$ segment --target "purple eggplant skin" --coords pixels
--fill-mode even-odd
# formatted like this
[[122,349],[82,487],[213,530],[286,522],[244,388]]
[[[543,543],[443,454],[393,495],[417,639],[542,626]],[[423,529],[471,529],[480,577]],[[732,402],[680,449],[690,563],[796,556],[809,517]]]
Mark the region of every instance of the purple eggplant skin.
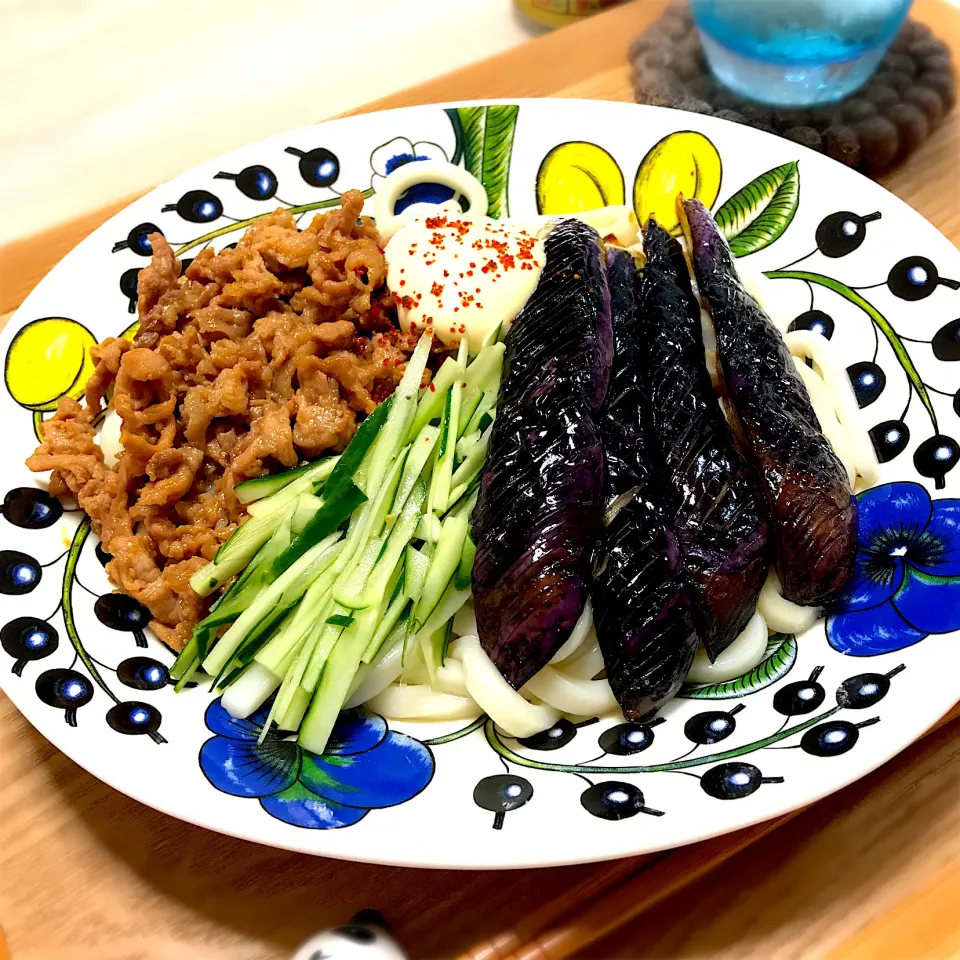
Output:
[[682,202],[682,220],[700,293],[712,317],[718,341],[718,355],[728,391],[752,457],[762,479],[774,527],[776,543],[775,565],[785,598],[800,605],[823,605],[838,593],[852,576],[856,545],[857,509],[846,471],[823,434],[805,388],[781,335],[756,301],[742,288],[729,248],[708,211],[696,200]]
[[604,488],[605,517],[598,544],[591,592],[595,627],[610,685],[627,721],[643,721],[677,692],[692,663],[699,641],[695,620],[695,591],[687,576],[676,535],[668,523],[658,495],[662,487],[662,456],[652,437],[644,353],[638,329],[635,288],[636,269],[632,256],[621,250],[612,250],[608,256],[615,354],[609,390],[598,421],[606,456],[607,473]]
[[591,556],[602,514],[603,450],[593,416],[605,397],[613,348],[609,292],[597,232],[576,221],[561,221],[545,239],[545,263],[537,288],[507,333],[504,374],[473,522],[473,536],[477,547],[472,583],[480,642],[505,679],[517,689],[539,671],[565,642],[582,611],[589,593]]
[[607,391],[613,354],[613,340],[608,290],[601,246],[595,230],[578,220],[566,219],[554,224],[544,243],[545,264],[537,287],[513,324],[506,339],[505,371],[497,406],[509,399],[522,399],[547,377],[554,373],[565,392],[580,392],[592,414],[599,410]]
[[752,616],[770,565],[770,522],[764,495],[753,467],[738,450],[712,386],[706,364],[699,305],[693,293],[682,247],[653,219],[646,226],[644,244],[646,263],[640,283],[640,312],[641,339],[649,365],[650,403],[654,437],[663,453],[665,478],[662,494],[667,512],[678,538],[687,572],[699,592],[700,638],[712,660],[737,638]]

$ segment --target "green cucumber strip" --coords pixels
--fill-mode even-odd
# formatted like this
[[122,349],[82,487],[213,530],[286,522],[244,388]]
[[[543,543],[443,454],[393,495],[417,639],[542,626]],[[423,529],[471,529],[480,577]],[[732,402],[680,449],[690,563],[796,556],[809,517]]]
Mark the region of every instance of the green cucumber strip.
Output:
[[464,460],[481,439],[482,433],[478,430],[463,435],[458,440],[456,446],[455,462],[458,464]]
[[288,708],[278,722],[278,726],[283,730],[296,731],[300,726],[310,702],[310,694],[301,687],[294,687]]
[[349,587],[337,596],[339,602],[352,608],[365,608],[380,603],[387,590],[391,578],[402,561],[406,546],[413,537],[418,526],[426,494],[426,485],[420,479],[415,486],[401,514],[377,557],[376,566],[358,588]]
[[283,511],[277,510],[262,517],[250,517],[236,529],[229,539],[220,546],[212,562],[207,563],[191,577],[190,585],[199,596],[207,596],[246,567],[280,526],[287,514]]
[[420,477],[436,448],[436,443],[439,436],[439,430],[435,427],[426,424],[420,431],[412,443],[405,463],[402,477],[400,481],[391,511],[394,519],[402,512],[416,481]]
[[367,475],[364,489],[369,497],[375,495],[387,473],[389,465],[407,444],[406,438],[415,415],[420,387],[432,344],[432,335],[423,334],[408,361],[405,372],[392,397],[393,401],[389,414],[379,434],[368,463],[366,463]]
[[358,559],[346,567],[338,580],[333,594],[335,602],[348,610],[368,605],[362,602],[363,591],[371,572],[379,559],[381,551],[386,541],[386,537],[375,537],[367,542]]
[[245,505],[278,492],[294,480],[302,476],[311,469],[312,464],[306,464],[276,474],[268,475],[244,481],[235,485],[234,492],[240,503]]
[[325,749],[337,717],[342,707],[359,666],[368,638],[356,632],[348,638],[341,638],[330,655],[299,730],[297,741],[304,749],[320,756]]
[[[345,629],[325,621],[319,633],[300,681],[300,686],[310,694],[317,685],[326,662],[338,643]],[[349,615],[351,611],[335,602],[332,608],[332,614]]]
[[355,618],[352,616],[334,614],[325,621],[328,624],[343,627],[348,627],[353,623]]
[[467,517],[471,518],[479,493],[482,470],[479,470],[469,482],[463,484],[451,491],[447,512],[465,512]]
[[200,668],[200,660],[197,656],[187,667],[183,672],[180,678],[175,685],[174,689],[175,693],[180,693],[191,680]]
[[340,535],[333,533],[311,546],[272,583],[265,587],[251,604],[220,639],[204,660],[204,671],[215,676],[228,664],[251,628],[258,624],[267,612],[277,607],[290,607],[299,599],[316,577],[332,563],[337,553],[330,550]]
[[343,486],[347,488],[354,482],[354,475],[377,438],[381,429],[389,417],[394,405],[394,395],[391,395],[378,406],[359,426],[356,433],[340,457],[324,487],[325,496],[329,498],[337,494]]
[[420,597],[430,564],[430,558],[413,546],[406,547],[404,583],[403,591],[405,596],[416,602]]
[[380,618],[376,629],[361,658],[363,662],[369,664],[375,659],[384,643],[399,624],[405,624],[410,612],[404,613],[410,602],[402,593],[392,600]]
[[293,533],[298,535],[323,505],[324,499],[313,494],[302,494],[297,498],[291,520],[291,529]]
[[441,534],[437,542],[437,550],[431,562],[420,597],[414,609],[413,620],[415,630],[419,630],[435,609],[448,585],[451,581],[459,564],[468,530],[468,519],[451,513],[442,523]]
[[[280,473],[244,481],[236,485],[234,489],[239,501],[245,505],[274,498],[279,492],[287,490],[292,482],[297,481],[297,488],[293,495],[303,492],[315,492],[327,481],[340,456],[330,456]],[[267,505],[261,502],[258,511]]]
[[471,433],[476,431],[483,432],[494,421],[497,398],[497,394],[492,392],[489,396],[485,394],[483,399],[474,414],[466,428],[466,433]]
[[390,468],[385,480],[381,486],[366,515],[363,519],[361,534],[362,542],[366,542],[369,538],[379,536],[383,533],[387,520],[388,515],[392,516],[393,506],[408,454],[408,450],[402,450]]
[[462,381],[457,381],[450,389],[448,408],[445,412],[444,427],[446,435],[439,438],[437,458],[431,483],[431,512],[442,513],[445,509],[450,494],[455,455],[457,425],[463,388]]
[[443,638],[440,655],[440,665],[444,666],[448,650],[453,638],[453,620],[451,616],[447,621],[443,631]]
[[459,611],[471,596],[470,589],[458,590],[452,580],[448,585],[434,611],[413,638],[415,643],[422,643],[422,636],[428,636],[441,627]]
[[431,686],[436,687],[437,680],[436,673],[437,669],[441,664],[442,651],[445,632],[446,627],[442,626],[428,635],[419,633],[421,650],[426,664]]
[[438,472],[445,453],[450,436],[450,425],[453,401],[452,390],[447,393],[439,428],[439,435],[436,447],[436,455],[434,461],[426,511],[427,516],[433,515],[438,509],[435,499],[438,481]]
[[297,654],[284,674],[282,682],[261,733],[261,741],[266,735],[272,721],[276,720],[281,729],[292,729],[288,727],[283,727],[283,721],[287,716],[293,700],[300,692],[300,682],[319,634],[317,627],[306,637]]
[[191,636],[182,650],[179,654],[170,668],[170,677],[176,681],[180,679],[198,657],[197,648],[197,642],[195,637]]
[[330,604],[332,584],[336,576],[335,568],[337,559],[342,555],[343,544],[341,540],[331,549],[338,552],[333,564],[312,583],[296,607],[292,619],[272,638],[268,644],[255,655],[255,659],[265,667],[280,676],[284,676],[285,672],[281,667],[292,649],[298,648]]
[[492,394],[494,401],[499,390],[506,346],[502,343],[495,343],[483,348],[471,364],[467,367],[464,379],[464,388],[458,423],[458,435],[463,435],[482,401]]
[[440,537],[441,523],[438,517],[433,512],[424,512],[414,538],[419,539],[431,544],[435,544]]
[[459,563],[454,578],[454,585],[457,590],[461,590],[470,589],[472,573],[476,552],[476,546],[468,532],[464,543]]
[[[492,432],[492,428],[488,428],[471,448],[461,463],[454,472],[451,481],[451,489],[454,490],[459,487],[470,483],[480,472],[486,459]],[[447,508],[453,502],[448,500]]]
[[270,576],[279,577],[289,568],[296,563],[319,542],[323,541],[341,526],[366,499],[362,491],[350,481],[337,486],[336,491],[330,491],[330,482],[327,488],[323,507],[317,512],[287,549],[276,558],[271,567]]
[[274,559],[288,547],[291,541],[290,510],[283,513],[279,527],[258,552],[246,568],[214,605],[210,614],[194,628],[193,635],[197,643],[197,654],[201,660],[205,658],[219,628],[235,620],[253,601],[258,594]]
[[423,428],[433,420],[441,417],[447,393],[454,382],[462,380],[466,372],[462,365],[448,355],[431,381],[421,392],[413,423],[408,434],[408,442],[412,441]]

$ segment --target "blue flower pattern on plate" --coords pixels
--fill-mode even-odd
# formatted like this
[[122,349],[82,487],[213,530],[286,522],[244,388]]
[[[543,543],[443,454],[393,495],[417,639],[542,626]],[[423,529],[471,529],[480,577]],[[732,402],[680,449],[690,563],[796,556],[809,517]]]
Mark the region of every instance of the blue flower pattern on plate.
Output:
[[[397,137],[374,150],[371,156],[371,166],[373,170],[371,185],[376,188],[383,178],[402,166],[415,161],[432,160],[446,161],[448,159],[444,150],[437,144],[427,141],[414,143],[405,137]],[[453,198],[454,190],[441,184],[423,183],[413,186],[397,199],[394,209],[395,214],[400,214],[408,207],[416,203],[438,204]]]
[[338,719],[326,751],[320,757],[304,750],[273,727],[260,744],[258,740],[269,711],[269,703],[247,719],[232,718],[217,699],[210,704],[205,715],[206,726],[214,735],[203,744],[199,757],[201,770],[216,789],[234,796],[258,799],[262,808],[270,815],[295,826],[312,829],[326,829],[348,826],[359,821],[371,810],[403,804],[421,792],[433,778],[434,762],[430,750],[417,740],[388,729],[385,719],[361,709],[345,711]]
[[842,596],[830,606],[826,632],[832,648],[851,656],[873,656],[899,650],[917,643],[929,635],[960,629],[960,499],[932,500],[923,486],[912,482],[898,482],[874,488],[859,495],[859,534],[854,576]]

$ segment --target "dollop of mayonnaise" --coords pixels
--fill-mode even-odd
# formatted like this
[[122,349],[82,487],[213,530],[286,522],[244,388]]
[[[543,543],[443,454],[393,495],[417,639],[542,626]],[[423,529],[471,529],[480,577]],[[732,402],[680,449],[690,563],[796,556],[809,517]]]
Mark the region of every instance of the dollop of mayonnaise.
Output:
[[471,354],[475,354],[494,330],[511,323],[534,291],[544,264],[544,245],[536,230],[513,223],[484,217],[472,218],[444,210],[437,215],[411,221],[396,232],[386,245],[387,284],[397,302],[400,325],[405,332],[421,333],[428,328],[448,346],[456,346],[466,336]]

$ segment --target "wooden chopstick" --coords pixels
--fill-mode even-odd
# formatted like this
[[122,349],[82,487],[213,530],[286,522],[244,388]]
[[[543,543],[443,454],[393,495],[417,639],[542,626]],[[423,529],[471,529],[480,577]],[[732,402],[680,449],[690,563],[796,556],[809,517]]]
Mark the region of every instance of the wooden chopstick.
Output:
[[[460,956],[457,960],[564,960],[617,929],[801,813],[806,807],[778,818],[729,834],[670,851],[622,861],[606,866],[577,887],[558,896],[511,927],[478,944]],[[929,728],[924,737],[960,716],[959,705]]]

